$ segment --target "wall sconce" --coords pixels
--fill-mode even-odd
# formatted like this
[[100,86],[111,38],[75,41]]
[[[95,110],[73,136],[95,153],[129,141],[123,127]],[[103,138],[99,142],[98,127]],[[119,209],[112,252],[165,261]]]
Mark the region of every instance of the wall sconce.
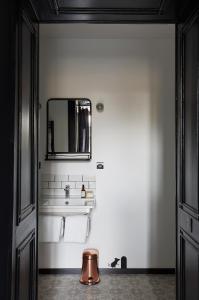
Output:
[[104,110],[104,104],[102,103],[97,103],[96,108],[97,111],[99,112],[103,112]]

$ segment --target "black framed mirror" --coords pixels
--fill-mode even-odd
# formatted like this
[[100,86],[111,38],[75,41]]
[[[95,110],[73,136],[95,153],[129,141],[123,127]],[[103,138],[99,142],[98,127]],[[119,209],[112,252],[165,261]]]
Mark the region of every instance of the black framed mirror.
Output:
[[47,145],[47,149],[46,160],[91,160],[91,121],[92,113],[91,100],[84,98],[52,98],[47,101]]

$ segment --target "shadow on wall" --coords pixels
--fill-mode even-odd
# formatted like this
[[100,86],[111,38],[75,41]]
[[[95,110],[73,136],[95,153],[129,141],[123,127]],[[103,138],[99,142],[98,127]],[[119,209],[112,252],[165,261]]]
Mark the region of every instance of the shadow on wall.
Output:
[[[171,61],[169,66],[164,61],[161,71],[156,72],[156,66],[158,63],[154,55],[153,61],[151,61],[150,70],[150,111],[151,124],[150,133],[151,144],[149,167],[150,172],[149,176],[150,184],[150,192],[149,197],[150,209],[150,214],[148,227],[150,239],[148,243],[148,261],[149,267],[152,266],[158,268],[175,268],[175,94],[174,96],[175,90],[175,69],[174,71],[175,61]],[[170,50],[173,51],[174,44],[172,44]],[[170,243],[165,244],[165,241],[171,241]],[[159,102],[160,97],[165,97],[160,101]],[[165,60],[163,56],[161,60]],[[160,127],[156,127],[158,123]],[[171,78],[168,80],[168,75]],[[154,151],[155,148],[158,152]]]

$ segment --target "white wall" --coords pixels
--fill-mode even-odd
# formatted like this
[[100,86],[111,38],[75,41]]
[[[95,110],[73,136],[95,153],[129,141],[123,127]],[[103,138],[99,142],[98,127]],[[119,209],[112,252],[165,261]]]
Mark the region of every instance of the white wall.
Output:
[[[174,70],[175,63],[174,26],[170,27],[167,36],[157,37],[151,31],[141,38],[115,39],[78,39],[56,38],[42,36],[40,43],[40,100],[42,104],[41,117],[41,156],[43,161],[45,155],[46,113],[46,102],[49,97],[85,97],[90,99],[93,107],[92,128],[92,141],[93,157],[91,162],[43,162],[42,173],[75,174],[96,174],[96,196],[97,206],[92,217],[92,229],[88,243],[84,245],[72,244],[47,244],[40,245],[39,256],[39,264],[41,268],[81,268],[81,254],[83,249],[89,247],[98,248],[100,253],[100,267],[106,268],[115,257],[127,256],[129,268],[175,267],[175,110],[175,79]],[[103,102],[105,108],[103,113],[98,113],[95,107],[98,102]],[[96,161],[103,161],[105,165],[105,170],[96,170]],[[156,25],[159,29],[159,33],[164,32],[167,25]],[[137,35],[139,38],[139,25],[137,25]]]

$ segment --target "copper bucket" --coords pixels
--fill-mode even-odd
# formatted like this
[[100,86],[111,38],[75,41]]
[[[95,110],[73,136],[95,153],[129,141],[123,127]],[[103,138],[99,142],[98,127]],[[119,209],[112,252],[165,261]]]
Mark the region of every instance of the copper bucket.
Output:
[[80,283],[87,285],[92,285],[96,284],[100,282],[98,266],[98,251],[94,249],[88,249],[83,252],[83,260],[82,271],[80,281]]

